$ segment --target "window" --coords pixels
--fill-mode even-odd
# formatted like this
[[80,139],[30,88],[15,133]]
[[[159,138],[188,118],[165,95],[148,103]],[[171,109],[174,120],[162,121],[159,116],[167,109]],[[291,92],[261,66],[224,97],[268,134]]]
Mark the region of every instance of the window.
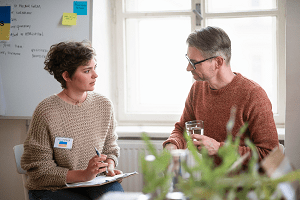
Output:
[[[228,34],[232,42],[232,53],[231,66],[233,71],[238,72],[260,84],[266,91],[272,103],[275,120],[277,124],[283,124],[285,109],[284,101],[285,97],[285,43],[284,1],[268,0],[247,0],[243,1],[235,0],[205,0],[115,0],[115,9],[116,65],[114,69],[116,79],[116,88],[117,92],[115,104],[119,125],[129,124],[134,125],[151,125],[155,124],[172,125],[179,119],[184,107],[185,100],[193,82],[191,74],[186,72],[187,62],[185,56],[187,48],[185,41],[187,37],[193,30],[208,26],[217,26],[223,28]],[[196,8],[201,13],[203,20],[199,20],[193,12]]]
[[265,90],[272,103],[274,116],[275,121],[277,125],[283,125],[285,116],[285,48],[284,1],[268,0],[247,0],[243,1],[233,0],[229,1],[215,0],[203,1],[202,9],[206,12],[203,13],[203,26],[218,26],[225,30],[231,39],[232,43],[232,55],[231,66],[232,70],[238,72],[260,84]]

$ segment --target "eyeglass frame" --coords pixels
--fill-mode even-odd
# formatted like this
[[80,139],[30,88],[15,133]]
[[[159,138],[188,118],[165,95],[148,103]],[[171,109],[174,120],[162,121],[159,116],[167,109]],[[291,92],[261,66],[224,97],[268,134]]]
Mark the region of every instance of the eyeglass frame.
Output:
[[208,60],[211,59],[218,57],[219,56],[214,56],[200,61],[193,63],[189,58],[187,55],[186,53],[185,56],[195,71],[196,67],[196,66],[194,65],[199,64]]

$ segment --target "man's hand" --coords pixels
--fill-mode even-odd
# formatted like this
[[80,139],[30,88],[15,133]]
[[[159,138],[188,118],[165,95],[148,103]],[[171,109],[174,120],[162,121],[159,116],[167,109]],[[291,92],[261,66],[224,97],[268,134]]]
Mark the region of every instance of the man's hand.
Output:
[[207,149],[209,155],[213,155],[217,154],[218,150],[220,146],[220,143],[215,140],[215,139],[208,137],[204,135],[194,134],[191,135],[192,140],[195,139],[193,142],[194,144],[198,149],[200,152],[203,147]]
[[177,146],[171,143],[167,143],[165,146],[165,150],[166,149],[169,151],[177,149]]

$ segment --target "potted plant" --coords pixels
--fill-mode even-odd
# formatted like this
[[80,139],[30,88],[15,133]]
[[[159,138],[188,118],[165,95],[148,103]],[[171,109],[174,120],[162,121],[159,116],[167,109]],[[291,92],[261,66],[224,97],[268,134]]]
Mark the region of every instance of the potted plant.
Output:
[[[185,131],[184,135],[187,142],[187,147],[195,162],[195,166],[190,166],[186,163],[182,164],[185,171],[189,173],[189,178],[181,178],[177,186],[187,199],[195,200],[204,199],[229,199],[284,199],[283,194],[277,190],[278,184],[285,182],[292,182],[296,180],[300,180],[300,170],[293,171],[278,178],[272,179],[265,174],[259,171],[260,165],[258,162],[258,155],[254,144],[248,138],[244,141],[252,149],[252,155],[248,163],[248,169],[240,173],[236,173],[241,169],[242,161],[247,156],[241,157],[238,152],[238,148],[241,134],[246,130],[247,124],[242,127],[238,136],[233,142],[231,132],[234,122],[234,117],[231,117],[229,121],[227,125],[228,136],[223,147],[219,148],[218,155],[222,159],[222,163],[216,167],[212,157],[208,155],[207,149],[203,148],[200,157],[198,150],[193,144],[191,139]],[[149,160],[145,154],[141,154],[140,158],[141,168],[145,184],[143,191],[144,194],[151,194],[151,199],[165,199],[168,194],[173,174],[168,172],[168,167],[172,158],[171,153],[164,149],[161,153],[157,152],[147,134],[143,133],[142,137],[146,144],[151,155],[152,159]],[[201,173],[201,178],[195,175]],[[233,109],[231,116],[235,115]]]

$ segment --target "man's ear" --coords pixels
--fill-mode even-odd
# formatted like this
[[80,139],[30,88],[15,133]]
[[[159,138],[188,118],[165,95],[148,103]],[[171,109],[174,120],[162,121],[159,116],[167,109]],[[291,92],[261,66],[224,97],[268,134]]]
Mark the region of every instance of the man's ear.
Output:
[[225,60],[220,56],[216,57],[216,68],[218,68],[218,69],[224,64]]
[[70,76],[69,78],[69,73],[66,71],[65,70],[62,74],[63,79],[66,81],[66,82],[71,80]]

